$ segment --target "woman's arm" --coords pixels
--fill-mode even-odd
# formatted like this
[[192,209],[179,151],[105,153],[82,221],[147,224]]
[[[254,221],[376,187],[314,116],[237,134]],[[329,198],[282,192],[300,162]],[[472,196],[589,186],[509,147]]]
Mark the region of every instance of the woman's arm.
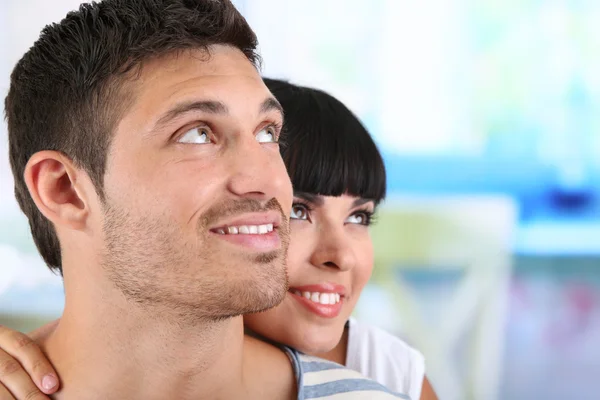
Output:
[[[55,393],[59,387],[58,375],[40,348],[29,336],[0,325],[0,400],[48,400],[48,395]],[[55,328],[57,321],[54,321],[33,332],[34,337],[43,336]]]
[[426,376],[425,376],[423,380],[423,384],[422,387],[420,400],[438,400],[438,398],[429,381]]

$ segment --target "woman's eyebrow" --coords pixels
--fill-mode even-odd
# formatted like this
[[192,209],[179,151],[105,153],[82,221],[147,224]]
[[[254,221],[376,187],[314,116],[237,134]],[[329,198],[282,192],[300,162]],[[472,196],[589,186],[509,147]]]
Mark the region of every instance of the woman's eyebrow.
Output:
[[365,198],[358,198],[353,202],[352,207],[357,207],[367,203],[371,202],[375,203],[373,199]]
[[294,191],[294,197],[300,198],[316,206],[321,206],[324,202],[323,197],[312,193],[296,191],[295,193]]

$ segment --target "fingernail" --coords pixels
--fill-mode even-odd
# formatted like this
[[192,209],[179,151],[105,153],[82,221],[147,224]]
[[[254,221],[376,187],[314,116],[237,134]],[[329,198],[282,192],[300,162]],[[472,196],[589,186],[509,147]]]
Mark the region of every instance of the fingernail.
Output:
[[54,388],[57,385],[58,381],[56,377],[52,375],[47,375],[43,377],[42,382],[42,386],[44,390],[50,390]]

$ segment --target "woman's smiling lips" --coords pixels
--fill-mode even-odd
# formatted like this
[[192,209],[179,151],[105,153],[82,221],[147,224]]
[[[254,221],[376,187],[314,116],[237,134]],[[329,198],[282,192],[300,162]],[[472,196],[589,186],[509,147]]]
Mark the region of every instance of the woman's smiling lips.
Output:
[[292,298],[303,306],[309,311],[321,317],[328,318],[335,318],[340,314],[346,293],[345,286],[329,283],[320,284],[300,286],[291,287],[289,291]]

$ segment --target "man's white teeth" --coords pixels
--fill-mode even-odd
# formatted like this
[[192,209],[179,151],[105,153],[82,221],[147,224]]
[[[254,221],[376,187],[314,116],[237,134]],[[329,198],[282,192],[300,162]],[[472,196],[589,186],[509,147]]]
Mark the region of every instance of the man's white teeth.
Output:
[[252,225],[232,226],[228,226],[230,227],[216,229],[216,233],[221,234],[228,234],[232,235],[241,234],[266,234],[274,230],[273,224],[266,224],[262,225]]
[[338,293],[328,293],[310,292],[306,292],[308,291],[302,292],[297,290],[293,290],[293,293],[299,296],[301,296],[313,302],[325,305],[331,305],[339,303],[341,300],[341,295]]

